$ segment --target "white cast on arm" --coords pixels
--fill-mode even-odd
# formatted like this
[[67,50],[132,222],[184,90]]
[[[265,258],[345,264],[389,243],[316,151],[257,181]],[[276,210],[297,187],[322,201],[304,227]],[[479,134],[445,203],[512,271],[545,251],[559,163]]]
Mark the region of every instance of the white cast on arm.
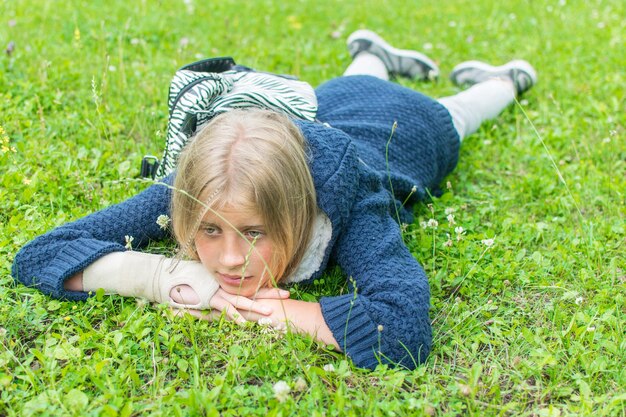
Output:
[[[102,288],[106,293],[132,297],[142,297],[158,303],[166,302],[176,308],[210,309],[209,302],[218,289],[219,284],[200,262],[173,259],[160,255],[131,251],[111,253],[97,260],[83,271],[83,291],[89,292]],[[173,288],[180,285],[188,285],[195,291],[200,300],[198,304],[180,304],[171,299],[170,292]]]

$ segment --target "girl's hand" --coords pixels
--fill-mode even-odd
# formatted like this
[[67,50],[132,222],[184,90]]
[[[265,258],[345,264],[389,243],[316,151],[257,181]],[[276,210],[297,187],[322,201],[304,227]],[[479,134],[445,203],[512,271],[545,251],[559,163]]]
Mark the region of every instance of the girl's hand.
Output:
[[252,317],[269,316],[274,313],[274,308],[256,301],[256,299],[261,300],[279,300],[288,299],[290,295],[288,291],[275,288],[260,289],[253,299],[228,293],[220,288],[210,300],[209,304],[212,309],[210,313],[204,315],[201,310],[187,309],[182,310],[200,319],[211,320],[221,317],[222,311],[228,319],[236,322],[241,325],[247,321],[244,316],[250,314]]
[[[274,312],[273,308],[246,297],[231,294],[220,288],[212,298],[209,303],[213,310],[220,312],[224,312],[229,319],[241,324],[247,322],[243,315],[247,312],[254,313],[265,316],[269,316]],[[284,299],[289,297],[289,291],[271,288],[269,289],[260,289],[255,296],[256,299]]]
[[[288,299],[260,299],[256,302],[242,297],[237,297],[251,303],[247,310],[242,309],[236,310],[230,302],[232,309],[226,312],[227,317],[239,323],[250,321],[257,322],[261,319],[270,319],[272,327],[279,327],[288,326],[295,331],[308,334],[327,345],[331,345],[338,351],[342,350],[325,321],[319,303]],[[185,309],[177,312],[186,312],[200,319],[209,320],[220,319],[222,312],[215,310],[205,313],[199,310]],[[257,311],[262,308],[267,308],[273,312],[269,314],[261,314]],[[227,296],[236,297],[231,294],[226,293]],[[277,291],[274,289],[274,296]]]

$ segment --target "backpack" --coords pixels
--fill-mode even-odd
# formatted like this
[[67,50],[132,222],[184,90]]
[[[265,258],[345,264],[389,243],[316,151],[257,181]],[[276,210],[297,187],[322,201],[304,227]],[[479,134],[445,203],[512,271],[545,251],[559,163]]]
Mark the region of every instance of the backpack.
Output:
[[180,153],[197,131],[216,115],[236,108],[257,107],[283,112],[294,118],[315,121],[317,102],[314,91],[308,83],[300,81],[295,77],[254,71],[250,68],[236,64],[232,57],[208,58],[185,66],[176,72],[169,87],[168,102],[169,111],[165,149],[161,161],[154,156],[148,155],[143,158],[141,168],[141,177],[165,177],[174,171]]

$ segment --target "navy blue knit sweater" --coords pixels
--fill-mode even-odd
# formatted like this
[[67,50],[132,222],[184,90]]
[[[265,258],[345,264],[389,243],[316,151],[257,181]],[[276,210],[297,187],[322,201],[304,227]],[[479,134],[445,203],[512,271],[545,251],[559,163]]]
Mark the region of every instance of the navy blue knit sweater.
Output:
[[[310,166],[317,192],[318,204],[332,222],[332,235],[320,269],[311,276],[311,280],[321,275],[330,261],[335,261],[356,286],[348,294],[322,298],[320,302],[324,318],[341,348],[358,366],[373,369],[380,361],[412,368],[426,359],[431,347],[431,331],[429,315],[430,296],[426,274],[403,243],[394,205],[400,207],[402,221],[411,220],[410,212],[400,206],[415,185],[418,191],[408,201],[413,202],[425,195],[425,189],[434,190],[457,163],[459,139],[447,110],[437,102],[411,90],[368,76],[351,76],[334,79],[316,89],[319,103],[318,119],[325,123],[297,122],[309,142]],[[143,248],[149,241],[169,237],[155,222],[160,214],[169,214],[171,191],[162,185],[153,185],[133,198],[57,228],[33,240],[16,255],[12,271],[13,278],[54,297],[81,301],[87,297],[86,293],[63,290],[63,282],[107,253],[124,250],[125,235],[134,236],[134,248]],[[395,121],[398,128],[393,132],[386,159],[385,149]]]

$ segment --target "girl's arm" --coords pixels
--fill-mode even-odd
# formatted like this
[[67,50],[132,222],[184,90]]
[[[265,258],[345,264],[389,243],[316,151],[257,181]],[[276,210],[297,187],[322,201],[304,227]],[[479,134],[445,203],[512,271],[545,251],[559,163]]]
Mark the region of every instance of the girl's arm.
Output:
[[350,219],[335,245],[333,255],[344,272],[353,282],[351,293],[335,297],[325,297],[320,300],[323,317],[342,350],[359,366],[372,369],[379,363],[389,363],[412,368],[425,361],[431,347],[431,326],[429,317],[430,295],[427,279],[423,269],[404,245],[399,227],[390,214],[391,207],[388,192],[382,187],[379,177],[361,167],[357,199],[352,209]]
[[[105,255],[126,250],[127,238],[132,238],[132,248],[137,249],[145,247],[150,240],[161,240],[170,234],[156,222],[160,215],[169,215],[171,192],[167,186],[160,184],[154,184],[139,194],[121,203],[89,215],[76,221],[63,225],[35,239],[22,248],[15,257],[12,269],[12,277],[25,285],[34,287],[53,297],[75,300],[83,300],[87,298],[87,293],[64,288],[64,282],[74,276]],[[171,184],[171,176],[164,180],[167,184]]]

